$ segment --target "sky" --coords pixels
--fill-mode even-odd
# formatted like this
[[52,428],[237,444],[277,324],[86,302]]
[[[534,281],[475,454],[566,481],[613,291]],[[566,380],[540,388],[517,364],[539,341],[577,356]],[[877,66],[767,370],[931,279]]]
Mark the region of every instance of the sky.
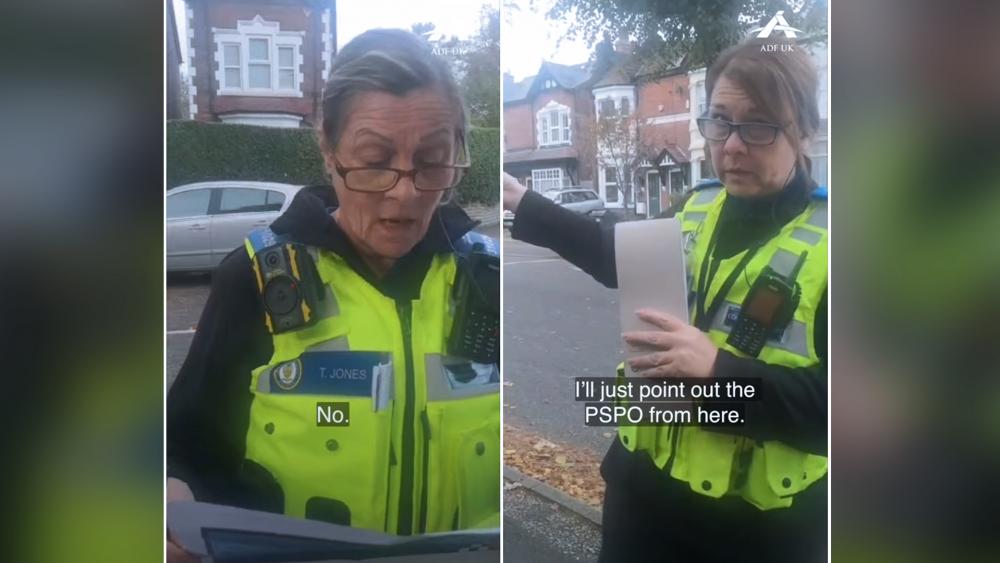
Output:
[[461,39],[469,38],[478,31],[480,24],[479,12],[484,3],[499,9],[499,0],[425,0],[417,1],[395,0],[337,0],[337,35],[338,49],[354,37],[371,28],[397,28],[408,29],[415,23],[430,22],[435,24],[436,31],[447,37],[456,36]]
[[563,64],[578,64],[588,60],[593,48],[580,39],[559,41],[571,26],[576,24],[574,19],[558,22],[546,19],[544,15],[552,4],[552,0],[510,0],[504,4],[517,8],[504,11],[501,15],[501,67],[503,71],[511,73],[517,81],[537,72],[543,59]]
[[[536,73],[543,59],[564,64],[584,63],[590,56],[591,48],[581,40],[558,42],[573,22],[553,22],[543,16],[553,0],[510,0],[504,4],[517,7],[501,14],[501,68],[512,73],[517,80]],[[430,21],[436,25],[436,29],[447,36],[470,37],[479,29],[479,8],[485,3],[498,4],[498,0],[425,0],[421,1],[385,0],[337,0],[338,48],[365,30],[376,27],[396,27],[408,29],[414,23]],[[173,0],[183,58],[182,73],[186,74],[188,57],[187,25],[184,0]]]

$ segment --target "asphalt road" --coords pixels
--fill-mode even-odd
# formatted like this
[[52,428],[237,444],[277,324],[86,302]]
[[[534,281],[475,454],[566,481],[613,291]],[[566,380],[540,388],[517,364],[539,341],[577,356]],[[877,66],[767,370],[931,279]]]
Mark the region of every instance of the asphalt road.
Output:
[[615,429],[583,426],[583,405],[574,401],[573,377],[611,377],[621,356],[621,344],[618,317],[617,292],[604,287],[551,251],[514,240],[507,236],[503,242],[504,265],[503,292],[504,323],[503,376],[510,385],[504,387],[505,423],[531,430],[556,443],[588,448],[602,456],[613,439],[606,436]]

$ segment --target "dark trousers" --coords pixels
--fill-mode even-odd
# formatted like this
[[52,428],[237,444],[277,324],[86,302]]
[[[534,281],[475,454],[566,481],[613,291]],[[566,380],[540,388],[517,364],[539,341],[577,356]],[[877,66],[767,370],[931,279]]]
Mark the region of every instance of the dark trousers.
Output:
[[797,495],[791,508],[762,511],[738,497],[711,498],[692,491],[687,483],[673,479],[657,468],[645,452],[631,453],[616,439],[602,463],[601,471],[607,485],[602,524],[602,544],[599,563],[638,563],[643,562],[718,563],[816,563],[827,561],[827,514],[826,477]]

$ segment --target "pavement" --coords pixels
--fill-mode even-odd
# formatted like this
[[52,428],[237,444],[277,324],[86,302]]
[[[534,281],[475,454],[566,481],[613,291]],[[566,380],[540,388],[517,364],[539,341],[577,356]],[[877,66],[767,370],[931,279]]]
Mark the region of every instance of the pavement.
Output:
[[601,539],[600,526],[571,507],[575,504],[563,498],[543,493],[537,489],[507,479],[509,471],[505,471],[503,524],[503,561],[531,563],[539,562],[550,563],[593,562],[597,560]]

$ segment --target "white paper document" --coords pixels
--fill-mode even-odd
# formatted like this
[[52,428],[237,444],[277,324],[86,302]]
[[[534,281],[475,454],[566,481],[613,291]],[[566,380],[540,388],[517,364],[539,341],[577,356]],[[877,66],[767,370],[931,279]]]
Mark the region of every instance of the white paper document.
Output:
[[265,561],[270,562],[330,562],[353,561],[407,563],[495,563],[500,561],[500,534],[498,528],[406,536],[396,536],[317,521],[287,517],[282,515],[193,501],[177,501],[168,503],[167,524],[173,537],[186,551],[202,558],[203,562]]
[[[662,311],[688,322],[687,288],[682,230],[678,219],[670,218],[618,223],[615,227],[615,255],[619,291],[620,321],[622,332],[658,329],[636,317],[635,311],[643,308]],[[629,350],[626,344],[626,360],[649,352]],[[627,376],[635,376],[626,362],[625,369]]]

